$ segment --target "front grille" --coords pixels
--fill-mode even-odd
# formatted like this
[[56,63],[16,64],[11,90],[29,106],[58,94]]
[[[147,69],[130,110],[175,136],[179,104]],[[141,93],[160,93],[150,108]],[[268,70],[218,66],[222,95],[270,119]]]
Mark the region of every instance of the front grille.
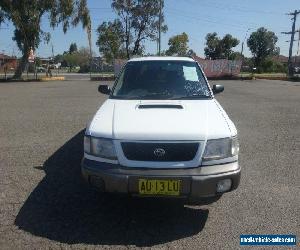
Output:
[[151,143],[129,142],[122,142],[121,144],[125,156],[128,160],[143,161],[188,161],[193,160],[199,147],[199,143]]

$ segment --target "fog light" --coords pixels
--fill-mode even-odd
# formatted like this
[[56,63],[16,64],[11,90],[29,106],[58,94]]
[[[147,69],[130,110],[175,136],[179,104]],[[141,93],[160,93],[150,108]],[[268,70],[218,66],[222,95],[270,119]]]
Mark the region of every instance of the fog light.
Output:
[[232,182],[231,179],[226,179],[219,181],[217,184],[217,192],[225,192],[229,190],[230,190]]

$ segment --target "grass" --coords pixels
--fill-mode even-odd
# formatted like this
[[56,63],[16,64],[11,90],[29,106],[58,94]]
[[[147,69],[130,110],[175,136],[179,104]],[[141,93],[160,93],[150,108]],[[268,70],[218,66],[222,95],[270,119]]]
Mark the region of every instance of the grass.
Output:
[[287,77],[287,74],[285,73],[253,73],[255,74],[243,72],[238,75],[241,77],[252,77],[250,76],[259,77]]

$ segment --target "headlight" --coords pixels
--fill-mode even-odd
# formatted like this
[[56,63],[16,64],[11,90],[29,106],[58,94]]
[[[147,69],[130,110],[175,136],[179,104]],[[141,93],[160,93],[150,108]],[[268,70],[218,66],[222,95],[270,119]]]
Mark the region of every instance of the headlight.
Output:
[[91,152],[91,146],[90,148],[91,141],[91,137],[88,136],[84,136],[84,152],[88,154],[92,153]]
[[209,140],[207,141],[206,146],[203,157],[203,161],[216,160],[237,156],[239,151],[239,146],[237,137],[232,137],[234,138],[228,138]]
[[231,155],[233,156],[237,156],[239,153],[239,144],[238,139],[237,137],[233,137],[231,143]]
[[85,135],[84,142],[84,151],[89,154],[100,157],[113,160],[117,159],[115,150],[113,142],[111,139],[97,138],[86,136]]

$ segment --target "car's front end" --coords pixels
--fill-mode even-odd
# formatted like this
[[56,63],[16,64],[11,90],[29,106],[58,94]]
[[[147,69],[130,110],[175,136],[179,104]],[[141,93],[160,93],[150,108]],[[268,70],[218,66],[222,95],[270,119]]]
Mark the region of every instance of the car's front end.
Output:
[[[240,168],[238,162],[238,155],[239,147],[236,128],[218,102],[210,94],[196,99],[192,98],[168,98],[158,98],[154,100],[142,97],[138,98],[115,98],[111,95],[98,111],[86,130],[84,141],[84,157],[82,161],[82,173],[87,182],[92,186],[104,192],[114,192],[146,197],[156,196],[185,198],[191,200],[198,200],[218,197],[224,193],[234,190],[238,187],[240,179]],[[169,67],[174,67],[171,62]]]

